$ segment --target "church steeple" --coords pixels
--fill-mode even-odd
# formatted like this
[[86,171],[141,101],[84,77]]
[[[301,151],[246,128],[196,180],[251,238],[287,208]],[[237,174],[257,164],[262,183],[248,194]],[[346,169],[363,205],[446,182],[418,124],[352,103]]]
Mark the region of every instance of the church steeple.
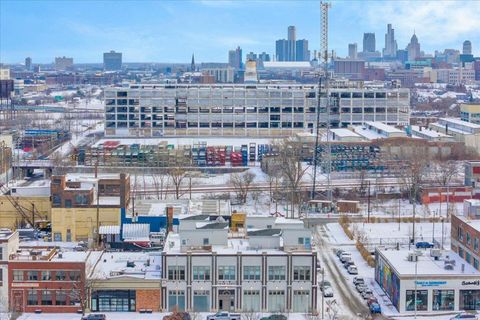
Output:
[[195,63],[194,54],[195,53],[192,53],[191,66],[191,70],[192,72],[196,71]]

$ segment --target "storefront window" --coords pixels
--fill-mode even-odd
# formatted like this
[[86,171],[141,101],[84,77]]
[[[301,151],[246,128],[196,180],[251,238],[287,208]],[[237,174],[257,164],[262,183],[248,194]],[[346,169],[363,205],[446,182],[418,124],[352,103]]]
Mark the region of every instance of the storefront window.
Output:
[[269,311],[274,312],[283,312],[285,309],[285,292],[282,290],[274,290],[268,292],[268,307]]
[[310,312],[310,295],[308,290],[295,290],[293,293],[293,311],[295,312],[299,312],[306,313]]
[[168,310],[171,311],[184,311],[185,309],[185,292],[182,290],[171,290],[169,291],[168,302]]
[[[416,299],[416,310],[419,311],[426,311],[428,308],[428,291],[426,290],[417,290]],[[415,291],[413,290],[407,290],[406,293],[406,311],[414,311],[415,309]]]
[[480,310],[480,290],[460,290],[460,310]]
[[261,310],[260,301],[261,301],[260,296],[260,291],[256,290],[246,290],[244,291],[243,302],[243,311],[246,312],[258,312]]
[[196,312],[207,312],[210,310],[209,305],[209,291],[203,290],[196,290],[194,291],[193,300],[193,310]]
[[38,299],[37,290],[28,290],[27,303],[29,305],[38,305]]
[[454,310],[454,290],[433,290],[433,300],[432,307],[434,311]]
[[58,305],[66,305],[67,295],[65,290],[57,290],[55,296],[55,304]]
[[99,312],[122,312],[135,311],[136,300],[135,295],[135,290],[98,290],[93,293],[92,298],[92,311]]

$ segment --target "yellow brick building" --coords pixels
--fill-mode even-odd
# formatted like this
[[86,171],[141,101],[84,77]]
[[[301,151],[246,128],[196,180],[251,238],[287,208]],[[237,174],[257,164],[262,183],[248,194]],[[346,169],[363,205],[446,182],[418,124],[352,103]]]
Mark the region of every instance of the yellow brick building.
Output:
[[[52,240],[57,241],[83,241],[94,240],[96,236],[97,218],[97,207],[87,207],[85,208],[52,208],[51,218],[52,224]],[[120,225],[121,214],[120,213],[121,208],[111,208],[99,207],[99,226],[108,225]]]
[[[11,197],[18,202],[20,206],[24,207],[26,212],[31,212],[30,208],[34,205],[35,206],[35,210],[41,217],[36,216],[35,218],[38,222],[39,219],[43,220],[50,221],[51,217],[51,206],[50,197],[46,196],[39,196],[33,197]],[[22,216],[8,199],[6,195],[0,195],[0,228],[16,229],[17,225],[22,222]]]

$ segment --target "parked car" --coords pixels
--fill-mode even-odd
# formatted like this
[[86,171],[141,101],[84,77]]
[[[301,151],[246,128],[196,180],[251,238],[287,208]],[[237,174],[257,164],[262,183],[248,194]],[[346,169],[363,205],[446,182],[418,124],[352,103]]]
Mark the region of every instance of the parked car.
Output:
[[321,281],[319,282],[320,290],[323,290],[323,287],[331,287],[331,283],[328,281]]
[[340,257],[341,254],[345,252],[343,249],[340,249],[336,250],[336,253],[337,257]]
[[356,265],[355,264],[354,262],[350,260],[351,261],[346,261],[343,265],[345,269],[348,269],[348,267]]
[[418,249],[423,248],[421,249],[433,248],[434,246],[434,244],[426,241],[420,241],[422,242],[417,242],[416,244],[416,248]]
[[217,312],[216,314],[207,316],[207,320],[241,320],[241,315],[239,314],[235,314],[227,312]]
[[105,320],[107,319],[105,314],[90,314],[87,316],[82,317],[82,320]]
[[373,297],[373,292],[369,289],[367,289],[362,292],[361,293],[362,298],[366,300],[371,299],[369,298]]
[[278,314],[273,314],[275,315],[271,315],[267,317],[263,317],[259,320],[285,320],[289,319],[284,315]]
[[191,320],[190,314],[187,312],[173,312],[172,314],[164,316],[163,319],[164,320]]
[[340,257],[340,261],[343,263],[347,261],[351,260],[351,255],[352,254],[348,253],[345,252],[341,254]]
[[359,284],[365,284],[364,278],[362,277],[354,277],[353,280],[353,282],[355,286]]
[[327,287],[328,286],[324,287],[323,292],[323,296],[326,297],[333,297],[333,291],[332,287],[329,286]]
[[356,286],[356,290],[360,293],[368,289],[368,286],[364,284],[359,284],[357,285]]
[[356,266],[352,265],[347,268],[347,272],[350,274],[356,274],[354,275],[358,274],[358,270]]
[[464,312],[458,314],[454,317],[450,318],[450,320],[465,319],[478,319],[476,314]]
[[375,302],[376,303],[371,303],[369,306],[370,312],[373,314],[377,313],[381,313],[381,308],[379,304]]

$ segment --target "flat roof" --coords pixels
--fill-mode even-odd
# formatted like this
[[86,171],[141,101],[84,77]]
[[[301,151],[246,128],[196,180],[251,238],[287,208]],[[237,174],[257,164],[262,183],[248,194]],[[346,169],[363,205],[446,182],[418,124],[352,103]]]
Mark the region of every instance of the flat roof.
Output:
[[389,133],[403,133],[405,132],[401,130],[396,128],[396,127],[388,125],[382,122],[376,121],[368,121],[364,123],[367,125],[383,131]]
[[[455,215],[455,217],[456,217],[462,221],[464,223],[475,229],[480,231],[480,219],[472,219],[466,216],[462,215]],[[475,200],[479,202],[474,204],[475,206],[480,205],[480,201],[479,200]]]
[[[480,125],[462,120],[458,118],[440,118],[438,119],[446,122],[458,124],[460,125],[474,129],[480,129]],[[450,128],[449,129],[450,131]]]
[[[90,277],[94,279],[108,279],[122,277],[131,277],[143,279],[161,279],[161,259],[160,252],[153,253],[137,252],[104,252],[100,257],[92,272],[90,273]],[[127,262],[129,263],[127,267]]]
[[422,128],[422,130],[420,130],[420,126],[412,126],[414,125],[411,126],[412,134],[416,135],[415,134],[423,135],[427,136],[431,138],[453,138],[453,137],[433,130],[428,128]]
[[356,137],[361,138],[361,136],[353,131],[348,129],[342,128],[338,128],[340,129],[330,129],[331,132],[340,137]]
[[[457,277],[468,276],[480,276],[480,272],[478,271],[452,251],[443,251],[439,260],[435,260],[430,254],[430,250],[417,250],[417,252],[421,252],[423,254],[418,257],[418,263],[412,262],[407,259],[409,253],[415,252],[404,248],[403,250],[376,250],[384,259],[396,272],[401,277],[414,277],[416,273],[419,277],[426,276],[430,277],[447,276],[453,276]],[[444,268],[446,260],[454,262],[453,270],[447,270]],[[417,265],[417,272],[415,272],[415,265]],[[464,265],[464,270],[462,273],[462,265]]]

